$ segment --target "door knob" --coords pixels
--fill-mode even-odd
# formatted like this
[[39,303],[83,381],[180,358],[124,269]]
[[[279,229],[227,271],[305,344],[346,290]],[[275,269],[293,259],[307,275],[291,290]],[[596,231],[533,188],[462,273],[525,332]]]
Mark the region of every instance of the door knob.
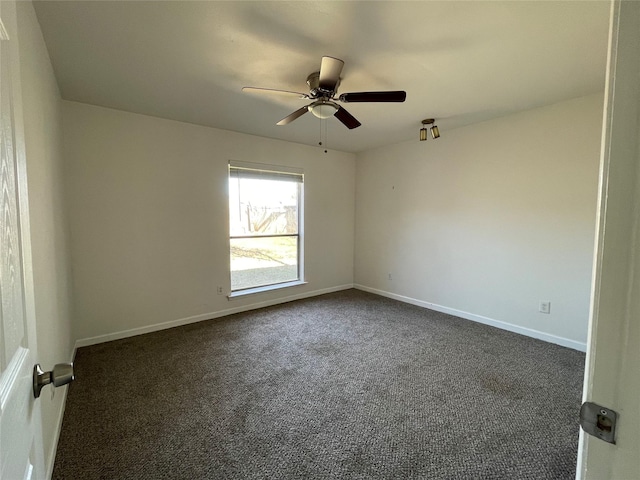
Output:
[[75,379],[73,368],[73,363],[62,363],[55,365],[52,371],[43,372],[39,364],[34,365],[33,378],[33,389],[34,397],[38,398],[43,387],[51,383],[56,387],[62,386],[68,384]]

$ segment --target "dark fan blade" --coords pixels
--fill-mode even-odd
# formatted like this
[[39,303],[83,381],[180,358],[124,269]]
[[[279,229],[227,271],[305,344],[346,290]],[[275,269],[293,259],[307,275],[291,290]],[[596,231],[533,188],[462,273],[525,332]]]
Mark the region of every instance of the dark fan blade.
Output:
[[345,103],[366,102],[404,102],[406,98],[406,91],[381,91],[379,92],[364,92],[344,93],[339,96],[339,100]]
[[353,129],[358,127],[362,124],[345,109],[343,107],[339,107],[336,111],[334,115],[339,120],[346,126],[350,129]]
[[292,113],[277,123],[277,125],[286,125],[308,112],[308,106],[305,106],[301,108]]
[[332,92],[336,89],[344,63],[341,59],[325,56],[322,58],[319,76],[319,88]]
[[297,92],[283,90],[262,88],[258,87],[243,87],[242,90],[243,92],[256,93],[276,94],[293,95],[297,96],[299,98],[309,98],[308,94]]

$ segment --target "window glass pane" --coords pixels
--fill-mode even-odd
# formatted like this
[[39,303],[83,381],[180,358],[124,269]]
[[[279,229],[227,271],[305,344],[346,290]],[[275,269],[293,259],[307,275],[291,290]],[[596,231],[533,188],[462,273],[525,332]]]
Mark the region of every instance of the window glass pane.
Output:
[[298,234],[298,192],[300,184],[296,182],[247,178],[231,176],[229,180],[230,215],[230,236],[293,234]]
[[298,280],[298,236],[283,236],[281,237],[253,238],[231,239],[231,291]]

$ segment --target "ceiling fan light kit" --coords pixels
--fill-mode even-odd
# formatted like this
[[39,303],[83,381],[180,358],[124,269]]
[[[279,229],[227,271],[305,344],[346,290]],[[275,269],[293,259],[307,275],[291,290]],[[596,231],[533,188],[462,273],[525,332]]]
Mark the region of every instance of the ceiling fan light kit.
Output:
[[439,129],[434,123],[436,119],[426,119],[422,121],[422,128],[420,129],[419,136],[420,141],[426,141],[428,137],[428,130],[427,125],[432,125],[430,128],[432,138],[436,139],[440,137]]
[[278,122],[277,125],[287,125],[309,111],[318,118],[325,119],[334,116],[350,130],[358,127],[362,124],[346,110],[335,102],[349,103],[366,102],[404,102],[406,98],[406,91],[398,91],[361,92],[345,93],[336,96],[344,63],[342,60],[333,57],[323,56],[321,62],[320,71],[309,74],[306,81],[309,88],[309,94],[282,90],[254,87],[244,87],[242,91],[271,94],[275,93],[298,96],[298,98],[315,100],[313,102],[295,111]]
[[341,107],[333,102],[320,100],[315,102],[308,106],[309,110],[314,115],[318,118],[323,119],[329,118],[331,116],[335,115],[336,111]]

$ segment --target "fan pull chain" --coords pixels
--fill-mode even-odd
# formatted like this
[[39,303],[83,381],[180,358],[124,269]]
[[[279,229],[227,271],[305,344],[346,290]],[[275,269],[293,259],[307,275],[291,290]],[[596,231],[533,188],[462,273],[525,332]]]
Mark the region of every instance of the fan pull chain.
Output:
[[329,151],[327,149],[328,145],[327,141],[328,131],[328,124],[327,119],[323,119],[322,121],[324,124],[324,145],[325,149],[324,152],[325,154]]
[[[320,147],[325,146],[324,153],[328,153],[327,146],[327,131],[328,127],[327,126],[326,119],[320,119],[320,138],[319,145]],[[324,137],[323,134],[323,125],[324,127]]]

